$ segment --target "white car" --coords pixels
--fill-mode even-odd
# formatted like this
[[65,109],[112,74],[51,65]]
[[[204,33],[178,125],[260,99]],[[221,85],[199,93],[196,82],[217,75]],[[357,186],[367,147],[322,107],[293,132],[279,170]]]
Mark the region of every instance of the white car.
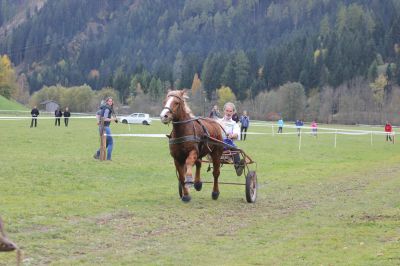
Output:
[[150,125],[152,121],[152,120],[149,114],[145,113],[133,113],[127,116],[122,116],[118,117],[119,122],[126,124],[137,124]]

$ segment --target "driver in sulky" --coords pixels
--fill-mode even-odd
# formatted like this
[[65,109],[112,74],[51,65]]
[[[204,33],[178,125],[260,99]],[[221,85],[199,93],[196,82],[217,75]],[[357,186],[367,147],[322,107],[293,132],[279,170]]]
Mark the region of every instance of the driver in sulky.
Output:
[[[226,143],[226,149],[234,149],[236,146],[233,140],[240,140],[240,126],[231,118],[236,111],[235,105],[231,102],[227,102],[224,106],[224,117],[221,119],[219,121],[223,127],[224,130],[223,135],[224,143]],[[237,175],[239,176],[243,173],[244,165],[240,160],[240,154],[235,152],[233,155],[234,164]]]

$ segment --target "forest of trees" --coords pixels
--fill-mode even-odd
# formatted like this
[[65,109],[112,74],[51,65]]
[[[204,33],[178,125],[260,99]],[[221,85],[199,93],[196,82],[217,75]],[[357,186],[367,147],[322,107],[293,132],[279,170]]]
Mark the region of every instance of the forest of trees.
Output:
[[[95,91],[110,86],[118,92],[120,102],[124,104],[134,103],[136,97],[145,97],[150,101],[158,101],[167,88],[192,88],[195,78],[201,81],[201,94],[197,93],[197,98],[206,97],[208,102],[216,100],[217,90],[225,86],[230,88],[235,97],[243,107],[249,106],[258,117],[265,116],[265,112],[275,112],[284,114],[293,120],[294,116],[327,113],[322,120],[329,121],[337,120],[349,123],[366,121],[377,122],[388,118],[378,113],[394,111],[388,107],[393,104],[400,80],[400,0],[286,0],[282,1],[264,0],[239,1],[235,0],[139,0],[108,1],[104,0],[48,0],[41,8],[26,11],[26,21],[1,38],[0,54],[7,54],[18,70],[19,75],[24,75],[31,94],[46,86],[58,85],[68,87],[87,85]],[[285,90],[300,88],[303,107],[294,114],[276,104],[275,98],[284,99]],[[0,25],[6,25],[19,6],[30,0],[1,0]],[[352,100],[343,101],[345,95],[351,99],[360,89],[365,100],[363,110],[352,110]],[[267,110],[257,109],[256,104],[262,98],[270,104]]]

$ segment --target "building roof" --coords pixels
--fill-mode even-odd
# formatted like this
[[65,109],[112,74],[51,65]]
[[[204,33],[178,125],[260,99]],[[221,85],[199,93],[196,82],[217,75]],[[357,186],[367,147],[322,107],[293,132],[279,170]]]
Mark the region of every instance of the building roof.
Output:
[[50,103],[54,103],[58,104],[58,103],[52,100],[47,100],[40,103],[40,104],[44,105]]

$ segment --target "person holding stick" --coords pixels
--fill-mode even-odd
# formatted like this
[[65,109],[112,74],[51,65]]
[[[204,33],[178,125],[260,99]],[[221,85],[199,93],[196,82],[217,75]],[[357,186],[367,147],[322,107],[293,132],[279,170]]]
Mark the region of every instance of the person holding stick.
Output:
[[[106,144],[105,146],[107,150],[107,156],[106,160],[111,160],[112,156],[113,144],[113,139],[111,135],[111,131],[110,126],[111,121],[115,121],[117,124],[118,120],[114,117],[112,117],[113,113],[113,100],[111,97],[107,97],[105,101],[105,105],[101,112],[100,119],[99,130],[100,128],[100,137],[103,138],[103,135],[106,134]],[[94,156],[95,159],[101,159],[100,154],[101,148],[96,151],[96,152]]]

